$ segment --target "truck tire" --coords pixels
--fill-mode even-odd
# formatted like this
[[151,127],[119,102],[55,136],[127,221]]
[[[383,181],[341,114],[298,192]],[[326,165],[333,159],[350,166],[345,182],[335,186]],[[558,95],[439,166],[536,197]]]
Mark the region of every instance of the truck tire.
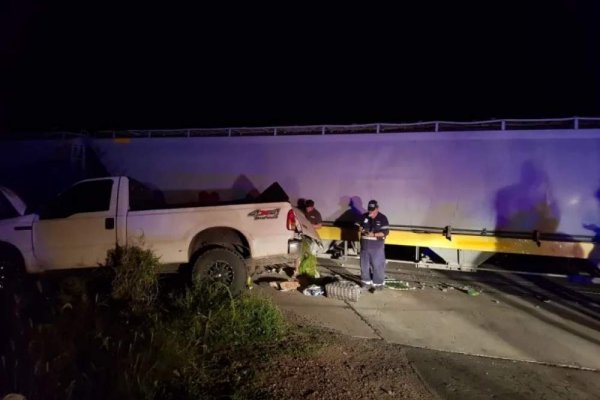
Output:
[[219,282],[225,284],[233,294],[237,294],[243,290],[246,284],[248,273],[247,267],[243,258],[235,251],[225,248],[214,248],[203,253],[197,258],[194,264],[192,272],[192,278],[194,283],[203,282]]

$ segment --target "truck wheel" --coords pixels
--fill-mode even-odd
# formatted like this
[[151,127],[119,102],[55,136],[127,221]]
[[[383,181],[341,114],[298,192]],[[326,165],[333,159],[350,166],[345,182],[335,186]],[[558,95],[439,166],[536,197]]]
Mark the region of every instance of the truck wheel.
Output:
[[242,257],[235,251],[224,248],[216,248],[202,253],[195,262],[193,267],[192,276],[194,282],[219,282],[227,285],[230,290],[233,294],[237,294],[244,289],[246,282],[248,273],[246,265]]

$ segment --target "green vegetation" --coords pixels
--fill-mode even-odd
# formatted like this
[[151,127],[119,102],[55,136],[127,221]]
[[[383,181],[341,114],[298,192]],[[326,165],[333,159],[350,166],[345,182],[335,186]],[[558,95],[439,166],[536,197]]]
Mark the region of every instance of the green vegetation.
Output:
[[267,299],[254,294],[245,293],[234,297],[223,284],[206,284],[192,287],[174,284],[166,279],[159,280],[156,270],[158,261],[151,251],[136,247],[117,248],[108,255],[107,266],[111,267],[91,277],[63,279],[52,307],[51,322],[31,325],[24,364],[31,364],[32,368],[25,368],[30,375],[10,390],[23,392],[29,399],[150,399],[244,398],[249,392],[256,367],[276,351],[285,333],[285,324],[281,311]]
[[316,255],[312,253],[311,248],[311,241],[307,238],[303,238],[302,243],[302,258],[298,270],[298,275],[303,275],[307,276],[311,278],[315,278],[317,273],[317,262]]
[[114,276],[112,280],[112,298],[127,302],[133,311],[145,311],[150,310],[153,306],[158,294],[158,272],[160,265],[159,259],[149,250],[134,246],[128,247],[118,247],[108,252],[106,266],[110,268],[114,271]]

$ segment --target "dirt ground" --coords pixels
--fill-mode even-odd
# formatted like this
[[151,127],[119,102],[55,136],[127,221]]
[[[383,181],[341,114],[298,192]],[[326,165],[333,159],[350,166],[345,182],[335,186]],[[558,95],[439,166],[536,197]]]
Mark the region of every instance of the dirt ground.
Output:
[[464,400],[485,399],[545,399],[549,400],[600,399],[600,373],[524,362],[519,362],[414,348],[388,343],[382,340],[353,338],[328,330],[311,326],[310,321],[302,320],[296,315],[285,313],[292,327],[296,332],[287,343],[281,343],[284,350],[256,372],[251,393],[246,398],[329,399],[458,399]]
[[286,345],[286,350],[261,367],[254,382],[256,392],[267,398],[296,399],[430,399],[434,398],[415,372],[406,356],[405,349],[400,346],[377,340],[353,338],[319,328],[310,327],[293,315],[287,315],[297,332]]
[[275,380],[267,378],[262,383],[275,398],[322,399],[375,399],[388,398],[411,399],[431,399],[431,395],[412,369],[402,349],[376,341],[337,338],[326,347],[309,357],[300,357],[289,355],[279,358],[272,364],[271,371],[281,371]]

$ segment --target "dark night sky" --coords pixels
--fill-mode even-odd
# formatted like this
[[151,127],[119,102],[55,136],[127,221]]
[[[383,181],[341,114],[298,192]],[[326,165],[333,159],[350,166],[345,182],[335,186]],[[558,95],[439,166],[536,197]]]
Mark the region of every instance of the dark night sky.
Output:
[[523,117],[600,116],[600,11],[597,1],[554,0],[482,2],[461,6],[419,2],[420,6],[395,8],[356,6],[310,7],[300,3],[284,7],[248,5],[186,9],[171,7],[170,1],[155,9],[146,5],[82,7],[79,3],[43,6],[31,0],[9,0],[0,6],[0,60],[1,64],[0,131],[28,130],[150,128],[329,123],[400,122],[437,119],[463,120]]

